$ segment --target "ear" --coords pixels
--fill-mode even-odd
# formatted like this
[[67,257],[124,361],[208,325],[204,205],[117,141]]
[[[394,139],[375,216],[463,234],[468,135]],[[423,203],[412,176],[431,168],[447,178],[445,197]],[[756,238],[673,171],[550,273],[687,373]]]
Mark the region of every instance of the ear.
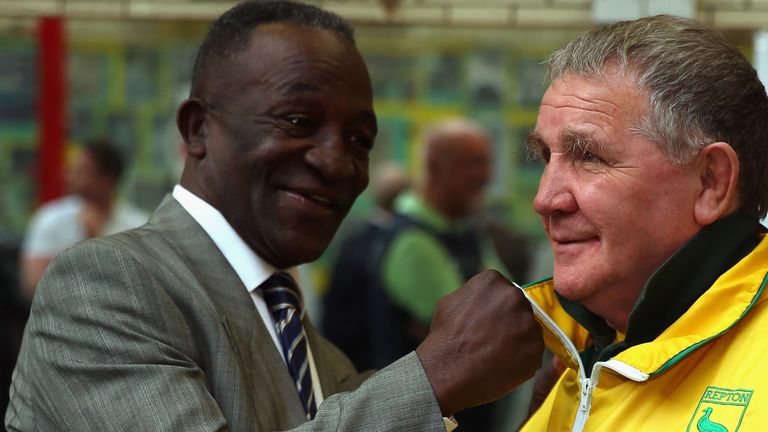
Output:
[[698,156],[701,160],[702,165],[701,178],[701,190],[695,204],[694,215],[696,221],[702,225],[709,225],[737,208],[738,190],[737,190],[740,166],[737,154],[729,144],[722,142],[716,142],[705,147]]
[[198,159],[204,157],[206,152],[207,135],[206,128],[206,104],[202,100],[195,98],[191,98],[184,101],[177,111],[177,126],[184,141],[187,153],[190,156]]

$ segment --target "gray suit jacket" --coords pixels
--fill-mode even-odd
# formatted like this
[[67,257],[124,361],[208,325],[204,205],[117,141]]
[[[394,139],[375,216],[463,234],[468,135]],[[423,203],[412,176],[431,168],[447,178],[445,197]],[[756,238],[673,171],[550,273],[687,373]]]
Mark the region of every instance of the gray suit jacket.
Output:
[[444,431],[441,413],[425,373],[414,352],[363,382],[347,358],[305,321],[324,395],[332,395],[320,406],[316,419],[307,423],[290,375],[241,281],[205,232],[175,200],[167,196],[146,226],[117,235],[84,242],[60,255],[51,265],[37,289],[10,393],[11,401],[4,421],[9,431],[226,431],[318,430],[351,431]]

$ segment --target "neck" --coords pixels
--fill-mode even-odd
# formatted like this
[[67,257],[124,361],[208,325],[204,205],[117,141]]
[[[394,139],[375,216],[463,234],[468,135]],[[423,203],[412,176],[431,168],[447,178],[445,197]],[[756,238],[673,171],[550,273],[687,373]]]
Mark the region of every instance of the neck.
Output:
[[605,322],[606,325],[612,329],[620,332],[625,333],[628,325],[629,316],[631,311],[631,307],[628,309],[624,307],[620,307],[614,302],[614,307],[609,310],[604,310],[591,307],[589,301],[582,300],[581,303],[585,309],[595,315],[599,319]]
[[109,194],[105,194],[102,196],[97,196],[83,197],[83,198],[89,206],[93,207],[106,214],[110,213],[112,209],[114,201],[114,197],[111,193]]
[[420,192],[421,198],[438,212],[442,216],[452,222],[454,222],[460,219],[462,215],[454,208],[449,203],[444,194],[440,193],[436,188],[424,187]]

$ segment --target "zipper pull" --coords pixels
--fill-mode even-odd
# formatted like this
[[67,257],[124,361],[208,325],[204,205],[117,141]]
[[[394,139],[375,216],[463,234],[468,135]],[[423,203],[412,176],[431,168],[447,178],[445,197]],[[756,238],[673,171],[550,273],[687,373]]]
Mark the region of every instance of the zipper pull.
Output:
[[584,386],[581,393],[580,408],[581,411],[587,411],[589,403],[589,399],[591,398],[591,393],[592,389],[591,380],[586,378],[584,381]]

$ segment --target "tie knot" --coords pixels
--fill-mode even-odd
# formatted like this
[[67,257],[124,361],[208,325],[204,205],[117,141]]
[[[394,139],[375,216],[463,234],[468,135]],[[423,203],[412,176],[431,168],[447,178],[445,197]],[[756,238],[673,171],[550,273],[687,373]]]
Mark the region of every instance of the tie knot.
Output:
[[295,281],[287,272],[276,272],[262,284],[262,288],[264,299],[273,315],[277,315],[288,312],[288,310],[299,311],[303,317],[303,309],[301,297]]

